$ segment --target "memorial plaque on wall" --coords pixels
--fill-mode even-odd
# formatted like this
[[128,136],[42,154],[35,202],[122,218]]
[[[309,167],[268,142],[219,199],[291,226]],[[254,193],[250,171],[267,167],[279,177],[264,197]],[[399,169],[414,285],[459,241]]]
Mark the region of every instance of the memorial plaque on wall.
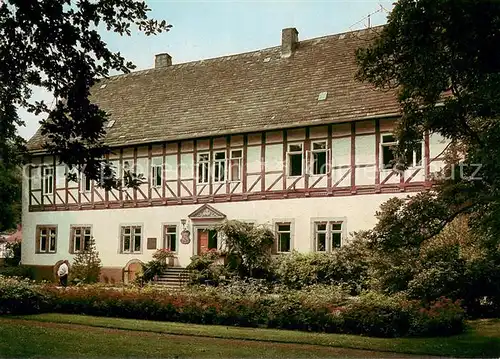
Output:
[[148,250],[152,249],[156,249],[157,247],[157,238],[147,238],[147,248]]

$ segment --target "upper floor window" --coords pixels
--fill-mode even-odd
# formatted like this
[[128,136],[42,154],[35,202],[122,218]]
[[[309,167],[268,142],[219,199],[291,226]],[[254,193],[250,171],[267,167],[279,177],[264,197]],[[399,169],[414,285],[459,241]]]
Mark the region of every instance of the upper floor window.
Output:
[[242,150],[232,150],[231,152],[230,167],[230,180],[234,182],[238,182],[241,181],[242,173]]
[[163,183],[163,162],[162,158],[154,158],[152,159],[151,170],[151,186],[154,187],[159,188],[157,187],[162,187]]
[[319,252],[329,252],[337,248],[341,247],[343,239],[343,221],[321,221],[317,222],[314,222],[314,230],[315,250]]
[[91,190],[91,186],[92,182],[90,178],[84,174],[82,172],[80,179],[81,180],[80,187],[82,192],[90,192]]
[[393,151],[393,147],[397,145],[397,142],[393,134],[384,134],[383,136],[382,134],[381,146],[382,160],[383,168],[385,169],[389,169],[393,167],[394,166],[395,158]]
[[71,253],[76,253],[89,250],[92,236],[92,230],[90,226],[71,226],[71,240],[70,249]]
[[311,145],[311,173],[314,175],[321,175],[327,173],[327,141],[314,141]]
[[57,227],[52,225],[45,225],[41,226],[37,226],[36,231],[36,239],[37,243],[36,250],[37,253],[55,253],[56,251],[57,231]]
[[291,233],[292,235],[291,227],[291,223],[289,222],[284,222],[280,223],[276,223],[277,245],[277,251],[278,253],[289,252],[291,251]]
[[209,181],[209,173],[210,157],[209,153],[199,153],[198,156],[198,183],[208,183]]
[[287,160],[288,170],[288,176],[301,176],[303,169],[303,143],[294,143],[292,144],[288,144]]
[[214,152],[214,182],[224,182],[225,180],[226,158],[226,152],[224,151]]
[[121,226],[121,253],[128,253],[141,252],[142,236],[142,226]]
[[[388,169],[393,168],[396,160],[393,151],[393,147],[395,147],[398,143],[394,135],[392,134],[382,134],[381,145],[382,163],[384,169]],[[408,151],[405,156],[406,164],[409,167],[417,167],[422,165],[422,143],[414,150]]]
[[422,166],[422,149],[423,143],[419,143],[416,148],[416,149],[409,151],[406,154],[406,165],[409,167],[417,167]]
[[52,167],[43,167],[43,193],[46,194],[52,194],[54,189],[54,168]]
[[174,252],[176,252],[177,248],[177,226],[175,225],[165,225],[164,228],[164,241],[163,248],[169,249]]

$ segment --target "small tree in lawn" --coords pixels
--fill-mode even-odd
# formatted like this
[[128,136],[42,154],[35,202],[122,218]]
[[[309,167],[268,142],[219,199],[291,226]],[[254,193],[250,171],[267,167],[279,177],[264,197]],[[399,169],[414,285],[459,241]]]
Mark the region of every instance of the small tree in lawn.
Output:
[[74,259],[74,261],[70,273],[72,280],[85,283],[94,283],[98,282],[102,265],[99,257],[99,253],[96,249],[95,242],[94,238],[91,238],[89,244],[84,250],[79,252]]

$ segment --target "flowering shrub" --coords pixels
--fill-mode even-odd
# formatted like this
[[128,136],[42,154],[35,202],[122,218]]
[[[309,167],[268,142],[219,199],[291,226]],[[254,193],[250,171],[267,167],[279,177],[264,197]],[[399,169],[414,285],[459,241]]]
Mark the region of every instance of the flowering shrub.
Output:
[[440,335],[441,332],[452,334],[461,333],[464,329],[464,311],[460,305],[459,301],[453,301],[444,297],[442,297],[431,303],[427,307],[423,307],[414,312],[412,320],[412,327],[409,334],[428,336],[435,336]]
[[49,297],[40,291],[40,287],[33,284],[30,280],[24,279],[9,278],[0,276],[0,314],[30,314],[40,312],[49,307]]
[[63,290],[47,285],[33,285],[30,281],[0,278],[0,314],[9,313],[17,314],[34,313],[43,311],[116,317],[217,325],[277,328],[309,331],[358,334],[384,337],[446,335],[455,334],[463,330],[464,312],[458,303],[442,298],[426,306],[420,302],[400,296],[387,296],[369,293],[354,298],[348,297],[342,288],[320,286],[310,287],[303,291],[289,290],[278,293],[245,293],[235,294],[218,288],[194,289],[178,292],[171,292],[151,287],[118,289],[95,285],[68,287]]
[[160,261],[164,261],[168,258],[171,258],[175,256],[175,253],[169,249],[167,248],[162,248],[164,249],[159,249],[153,254],[153,258]]

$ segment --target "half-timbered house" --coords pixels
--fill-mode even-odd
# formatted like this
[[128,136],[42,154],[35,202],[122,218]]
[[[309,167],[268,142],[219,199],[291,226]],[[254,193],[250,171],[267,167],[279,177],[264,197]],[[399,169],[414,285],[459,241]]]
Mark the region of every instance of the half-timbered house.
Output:
[[34,159],[24,178],[22,263],[50,273],[55,263],[84,249],[90,237],[94,237],[103,263],[103,276],[117,281],[126,280],[132,264],[150,260],[156,248],[169,248],[176,253],[176,266],[187,266],[192,256],[220,246],[220,239],[212,226],[226,219],[234,219],[272,226],[276,233],[276,252],[307,251],[331,251],[347,242],[350,232],[369,228],[375,224],[375,213],[381,203],[394,196],[400,197],[431,188],[430,174],[442,166],[441,152],[446,145],[440,135],[426,134],[420,148],[408,154],[409,168],[402,173],[392,170],[393,155],[390,148],[396,141],[392,133],[399,114],[399,107],[394,93],[380,91],[355,80],[356,67],[354,51],[374,36],[373,28],[301,41],[295,28],[283,29],[281,46],[246,53],[174,65],[169,54],[157,54],[154,68],[102,80],[92,91],[93,99],[110,114],[105,142],[114,149],[109,158],[119,173],[128,168],[145,175],[146,181],[136,189],[104,191],[82,175],[77,183],[66,180],[67,167],[43,152],[43,138],[39,132],[28,143]]

